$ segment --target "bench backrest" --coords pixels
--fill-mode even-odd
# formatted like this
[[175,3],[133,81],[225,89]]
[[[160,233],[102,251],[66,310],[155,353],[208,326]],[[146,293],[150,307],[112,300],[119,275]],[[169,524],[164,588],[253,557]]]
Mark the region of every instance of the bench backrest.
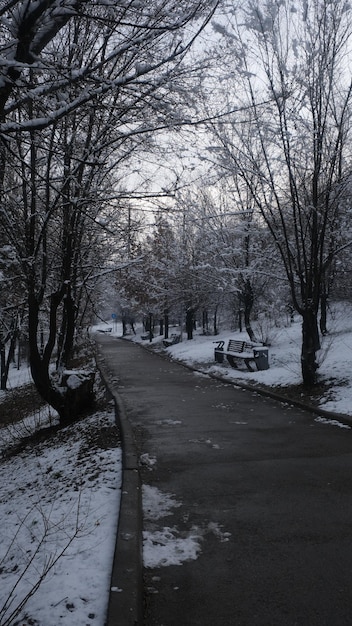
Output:
[[230,339],[228,343],[227,350],[227,351],[241,353],[241,352],[245,352],[252,351],[254,346],[250,343],[243,341]]
[[244,351],[245,342],[238,340],[236,340],[230,339],[228,343],[227,350],[228,351],[234,352],[238,352],[239,353]]

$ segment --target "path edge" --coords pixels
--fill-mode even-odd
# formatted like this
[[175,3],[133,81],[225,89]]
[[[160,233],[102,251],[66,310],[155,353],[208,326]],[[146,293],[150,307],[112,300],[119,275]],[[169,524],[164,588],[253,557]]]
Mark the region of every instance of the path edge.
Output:
[[143,620],[143,569],[142,546],[142,496],[138,457],[131,425],[128,419],[123,402],[105,366],[105,362],[97,344],[96,355],[96,364],[108,393],[114,401],[115,409],[115,419],[121,435],[122,447],[122,479],[120,508],[111,576],[107,618],[104,626],[142,626]]

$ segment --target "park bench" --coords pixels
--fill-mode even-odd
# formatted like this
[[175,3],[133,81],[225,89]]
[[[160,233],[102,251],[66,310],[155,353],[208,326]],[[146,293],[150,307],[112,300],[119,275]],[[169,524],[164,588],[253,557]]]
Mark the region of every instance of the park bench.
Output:
[[163,343],[164,347],[168,347],[175,344],[179,343],[181,338],[180,334],[174,333],[172,333],[169,338],[163,340]]
[[268,348],[261,345],[251,343],[246,341],[230,339],[226,350],[224,350],[225,341],[221,341],[213,342],[218,344],[215,349],[215,361],[219,363],[223,363],[225,355],[230,365],[235,368],[237,367],[236,362],[238,360],[243,360],[248,370],[253,372],[252,362],[256,365],[257,370],[265,370],[269,368],[268,352]]

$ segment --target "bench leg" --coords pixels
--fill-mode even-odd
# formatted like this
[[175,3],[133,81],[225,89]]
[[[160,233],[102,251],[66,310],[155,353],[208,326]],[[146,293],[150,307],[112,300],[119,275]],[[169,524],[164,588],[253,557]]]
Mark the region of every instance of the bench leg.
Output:
[[[238,366],[236,362],[236,357],[234,357],[231,355],[226,355],[226,357],[231,367],[238,369]],[[245,363],[248,370],[248,371],[252,372],[256,371],[255,370],[250,363],[251,363],[252,359],[242,359],[240,360],[244,360]],[[238,357],[239,359],[241,358],[239,357]]]
[[215,362],[219,363],[223,363],[224,359],[224,356],[223,351],[215,349],[214,354]]
[[253,372],[256,370],[250,365],[250,360],[248,359],[244,359],[245,363],[247,367],[248,371]]

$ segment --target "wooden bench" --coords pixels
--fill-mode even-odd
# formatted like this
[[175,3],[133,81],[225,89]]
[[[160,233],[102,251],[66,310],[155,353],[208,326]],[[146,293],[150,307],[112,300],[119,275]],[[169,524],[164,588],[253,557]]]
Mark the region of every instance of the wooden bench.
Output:
[[251,363],[255,363],[257,370],[265,370],[269,368],[268,352],[268,348],[261,345],[251,343],[246,341],[230,339],[226,350],[224,350],[225,341],[218,341],[215,350],[215,361],[219,363],[223,362],[225,356],[232,367],[237,368],[236,360],[244,360],[246,366],[249,371],[254,371]]
[[179,343],[181,338],[180,334],[174,333],[173,332],[170,336],[170,338],[164,339],[163,342],[164,347],[168,347],[175,344]]

